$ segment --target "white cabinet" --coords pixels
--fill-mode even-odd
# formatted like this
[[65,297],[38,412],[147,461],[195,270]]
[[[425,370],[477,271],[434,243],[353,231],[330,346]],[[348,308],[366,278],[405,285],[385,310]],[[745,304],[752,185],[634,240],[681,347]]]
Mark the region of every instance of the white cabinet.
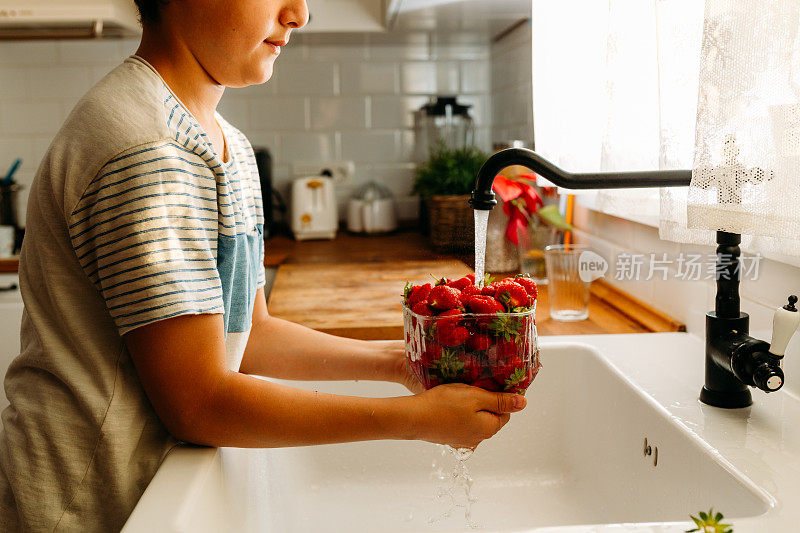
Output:
[[518,21],[531,17],[532,0],[307,0],[311,19],[308,25],[300,31],[304,33],[354,33],[395,31],[401,33],[405,31],[457,31],[484,30],[488,33],[497,33]]
[[530,18],[532,10],[532,0],[388,0],[387,5],[387,20],[390,29],[399,31],[410,30],[425,30],[441,32],[476,31],[494,34],[502,31],[520,20]]
[[300,31],[304,33],[366,32],[382,32],[386,30],[386,11],[388,0],[307,0],[310,16],[310,23]]

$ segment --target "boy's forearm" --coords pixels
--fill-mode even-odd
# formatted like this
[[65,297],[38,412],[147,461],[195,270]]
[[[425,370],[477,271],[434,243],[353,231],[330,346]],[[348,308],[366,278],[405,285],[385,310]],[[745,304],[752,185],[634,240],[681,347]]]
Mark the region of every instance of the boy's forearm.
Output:
[[383,439],[414,439],[414,397],[381,398],[365,398],[334,395],[292,388],[235,372],[229,372],[216,389],[197,404],[194,415],[185,417],[191,427],[179,428],[176,437],[196,444],[232,447],[279,447],[313,445]]
[[285,379],[320,380],[349,380],[353,379],[391,381],[397,379],[396,364],[398,357],[396,350],[391,350],[389,344],[363,341],[338,337],[315,331],[301,325],[272,317],[253,325],[241,367],[242,373]]

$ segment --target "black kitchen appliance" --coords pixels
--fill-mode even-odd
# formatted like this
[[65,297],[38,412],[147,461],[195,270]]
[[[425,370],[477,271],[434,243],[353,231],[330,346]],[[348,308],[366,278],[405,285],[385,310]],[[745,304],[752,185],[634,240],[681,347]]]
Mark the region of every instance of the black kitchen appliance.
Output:
[[[264,222],[264,235],[265,239],[272,237],[281,231],[280,226],[282,222],[285,227],[287,207],[281,196],[272,186],[272,158],[268,148],[254,148],[254,153],[259,174],[262,193]],[[278,216],[275,215],[280,215],[280,221]]]

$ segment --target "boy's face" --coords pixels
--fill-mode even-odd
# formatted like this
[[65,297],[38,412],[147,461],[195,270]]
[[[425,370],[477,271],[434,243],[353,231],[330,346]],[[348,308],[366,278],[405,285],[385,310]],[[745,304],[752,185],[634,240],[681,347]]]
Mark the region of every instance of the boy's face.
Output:
[[308,21],[308,9],[305,0],[174,0],[165,6],[175,24],[169,25],[181,32],[193,55],[213,79],[223,86],[240,87],[264,83],[272,76],[274,63],[282,48],[288,41],[292,29],[303,27]]

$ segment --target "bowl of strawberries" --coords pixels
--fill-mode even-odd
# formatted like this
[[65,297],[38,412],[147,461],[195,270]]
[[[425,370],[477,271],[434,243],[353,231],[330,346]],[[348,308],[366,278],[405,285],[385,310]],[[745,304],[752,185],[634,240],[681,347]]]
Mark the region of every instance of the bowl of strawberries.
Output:
[[433,283],[413,285],[407,282],[403,297],[405,348],[409,367],[426,389],[445,383],[463,383],[492,391],[512,392],[524,395],[541,367],[534,315],[538,293],[535,281],[523,276],[511,277],[479,287],[474,284],[474,275],[470,274],[458,280],[440,279]]

